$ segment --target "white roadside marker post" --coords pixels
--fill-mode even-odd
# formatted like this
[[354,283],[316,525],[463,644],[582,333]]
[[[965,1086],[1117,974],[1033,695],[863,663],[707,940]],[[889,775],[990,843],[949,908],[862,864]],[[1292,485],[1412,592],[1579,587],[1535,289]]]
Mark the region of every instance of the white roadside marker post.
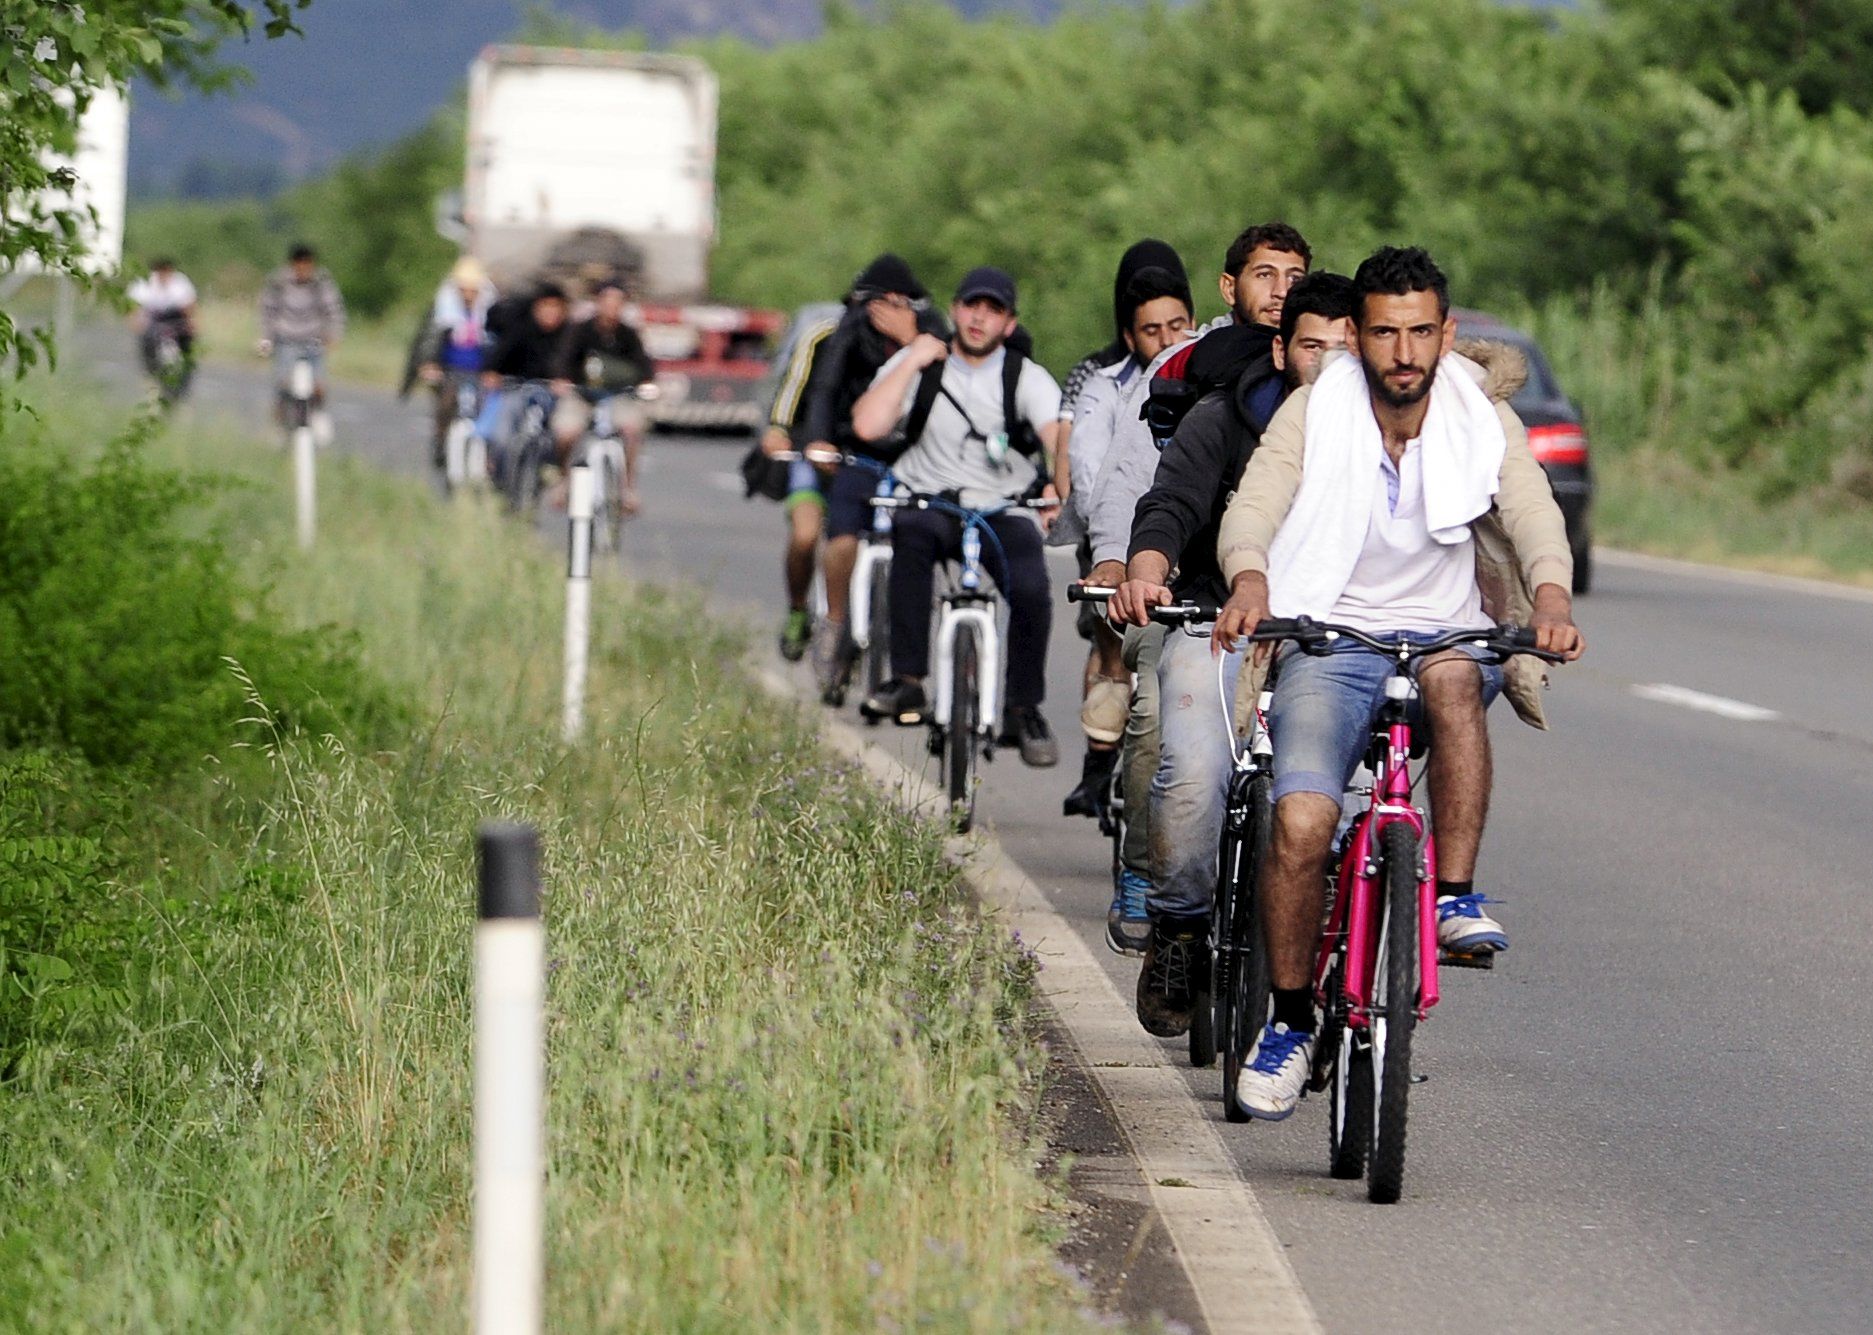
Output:
[[579,741],[584,725],[584,702],[590,641],[591,573],[594,497],[594,481],[590,467],[580,466],[571,469],[568,494],[569,534],[564,652],[563,738],[569,744]]
[[540,915],[540,854],[537,830],[522,824],[488,823],[479,830],[479,919],[476,938],[474,1116],[475,1160],[474,1215],[474,1328],[478,1335],[537,1335],[543,1324],[544,1064],[544,938]]
[[293,404],[293,426],[291,437],[294,470],[298,545],[303,550],[309,550],[314,546],[316,522],[315,443],[311,424],[312,404],[317,387],[311,363],[303,356],[293,363],[289,388]]

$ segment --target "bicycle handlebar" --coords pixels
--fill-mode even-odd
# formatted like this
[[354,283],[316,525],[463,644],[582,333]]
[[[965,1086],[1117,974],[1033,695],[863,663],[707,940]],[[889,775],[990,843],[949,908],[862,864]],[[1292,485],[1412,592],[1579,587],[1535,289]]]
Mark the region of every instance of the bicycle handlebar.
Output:
[[[1217,610],[1186,602],[1156,606],[1150,609],[1149,616],[1152,621],[1169,626],[1182,626],[1215,620]],[[1077,583],[1068,586],[1067,598],[1070,603],[1108,603],[1117,590],[1111,588]]]
[[1038,498],[1031,500],[1011,500],[992,509],[982,510],[971,510],[946,497],[919,493],[913,493],[903,496],[873,496],[869,502],[874,508],[889,509],[941,509],[947,512],[984,517],[1015,511],[1039,512],[1058,508],[1062,502],[1053,498]]
[[1292,640],[1303,652],[1318,656],[1332,651],[1335,642],[1346,638],[1387,656],[1411,660],[1467,644],[1493,652],[1499,660],[1524,653],[1551,663],[1566,662],[1566,655],[1538,649],[1535,630],[1506,623],[1484,630],[1449,631],[1420,642],[1403,635],[1387,640],[1353,627],[1301,618],[1265,618],[1246,639],[1257,644]]

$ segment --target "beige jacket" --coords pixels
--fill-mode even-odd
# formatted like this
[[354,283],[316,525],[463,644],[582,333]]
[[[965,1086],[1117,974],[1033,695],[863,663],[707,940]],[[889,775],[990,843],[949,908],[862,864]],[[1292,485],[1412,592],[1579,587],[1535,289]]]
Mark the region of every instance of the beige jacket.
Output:
[[[1562,516],[1545,473],[1530,451],[1525,428],[1506,401],[1526,382],[1527,364],[1519,350],[1500,343],[1469,341],[1457,345],[1461,362],[1496,404],[1508,439],[1492,510],[1472,525],[1483,610],[1495,621],[1526,624],[1532,613],[1532,590],[1547,582],[1571,589],[1572,557]],[[1310,389],[1302,388],[1286,401],[1270,423],[1246,467],[1221,521],[1218,552],[1224,578],[1232,583],[1240,572],[1267,571],[1267,553],[1300,488],[1305,450],[1304,423]],[[1543,662],[1519,655],[1506,664],[1504,691],[1519,717],[1536,729],[1548,727],[1540,696],[1548,681]],[[1244,671],[1239,699],[1251,699],[1260,692],[1264,671]],[[1250,717],[1238,708],[1237,718]]]

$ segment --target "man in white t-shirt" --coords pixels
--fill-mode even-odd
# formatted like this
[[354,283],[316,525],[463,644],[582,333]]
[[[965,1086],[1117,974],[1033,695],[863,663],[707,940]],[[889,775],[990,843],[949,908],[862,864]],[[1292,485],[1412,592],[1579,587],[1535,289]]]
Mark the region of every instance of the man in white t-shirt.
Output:
[[179,271],[173,259],[162,257],[153,261],[148,276],[130,285],[127,295],[136,308],[132,315],[133,327],[139,335],[139,346],[145,370],[152,375],[158,374],[157,345],[165,328],[171,331],[185,359],[191,355],[198,294],[192,282]]
[[[1051,496],[1050,463],[1058,428],[1060,388],[1045,368],[1003,345],[1017,324],[1015,282],[1002,270],[984,266],[965,275],[952,303],[953,343],[923,333],[886,363],[852,410],[853,433],[875,443],[901,431],[905,447],[892,466],[893,475],[915,493],[944,496],[968,510],[990,510],[1038,491]],[[1058,747],[1041,713],[1052,602],[1039,525],[1026,512],[1005,512],[986,518],[995,541],[986,543],[982,562],[1010,605],[1003,741],[1017,746],[1026,764],[1043,767],[1058,763]],[[861,704],[864,715],[911,725],[924,720],[934,568],[939,560],[960,558],[963,520],[941,510],[902,510],[895,516],[890,590],[892,678]]]

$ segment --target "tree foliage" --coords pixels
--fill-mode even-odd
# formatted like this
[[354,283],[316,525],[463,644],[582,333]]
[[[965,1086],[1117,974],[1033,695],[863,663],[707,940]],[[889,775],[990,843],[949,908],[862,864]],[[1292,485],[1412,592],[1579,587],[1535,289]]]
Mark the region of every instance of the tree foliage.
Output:
[[[79,121],[100,88],[124,86],[132,77],[145,76],[160,83],[212,84],[227,77],[212,64],[215,50],[227,38],[259,27],[271,38],[293,31],[293,17],[309,0],[51,0],[0,0],[0,134],[0,271],[33,265],[87,283],[93,282],[83,251],[83,229],[89,221],[68,200],[73,181],[70,169],[52,164],[75,151]],[[12,321],[0,311],[0,359],[29,365],[50,343],[20,343]]]

